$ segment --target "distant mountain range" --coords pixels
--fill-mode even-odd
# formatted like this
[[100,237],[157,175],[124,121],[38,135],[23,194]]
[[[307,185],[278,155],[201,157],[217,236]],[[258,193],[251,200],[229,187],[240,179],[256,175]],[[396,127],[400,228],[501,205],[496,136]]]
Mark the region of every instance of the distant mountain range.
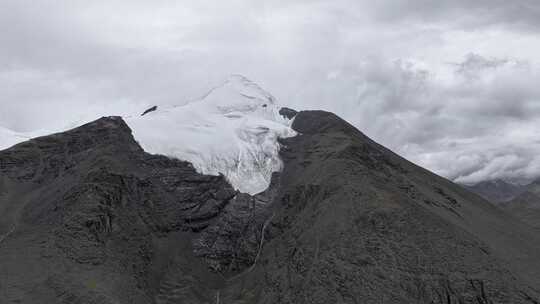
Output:
[[537,180],[525,187],[525,191],[524,191],[510,201],[503,204],[500,206],[521,220],[535,228],[540,231],[540,180]]
[[527,185],[519,185],[500,180],[482,182],[471,186],[465,186],[466,188],[498,206],[534,228],[540,229],[540,180],[536,180]]
[[501,179],[494,180],[484,181],[473,185],[464,185],[467,189],[481,196],[487,200],[493,203],[497,204],[510,201],[521,194],[527,190],[527,186],[507,182]]

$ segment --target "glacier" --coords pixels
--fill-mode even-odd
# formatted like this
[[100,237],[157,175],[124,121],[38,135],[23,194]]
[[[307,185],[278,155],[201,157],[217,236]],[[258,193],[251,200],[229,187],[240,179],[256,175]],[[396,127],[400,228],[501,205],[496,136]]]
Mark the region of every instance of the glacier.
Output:
[[263,191],[269,186],[272,173],[281,170],[282,163],[279,157],[279,148],[278,138],[294,136],[295,132],[290,127],[291,121],[279,114],[279,107],[274,97],[255,83],[240,75],[233,75],[203,96],[184,105],[162,109],[158,109],[143,116],[125,118],[135,138],[146,152],[168,156],[191,162],[198,172],[212,175],[223,174],[235,188],[242,192],[253,194]]
[[[281,170],[282,164],[279,154],[280,146],[277,139],[296,135],[291,126],[292,121],[279,114],[280,107],[274,97],[255,83],[240,75],[232,75],[219,85],[213,88],[201,97],[178,106],[157,106],[157,110],[150,112],[143,116],[135,115],[121,115],[132,130],[134,138],[147,153],[158,154],[190,162],[199,173],[214,175],[223,174],[236,189],[245,193],[256,194],[268,188],[272,174]],[[33,137],[50,134],[54,132],[35,132],[31,134],[19,133],[0,127],[0,150],[4,149]]]

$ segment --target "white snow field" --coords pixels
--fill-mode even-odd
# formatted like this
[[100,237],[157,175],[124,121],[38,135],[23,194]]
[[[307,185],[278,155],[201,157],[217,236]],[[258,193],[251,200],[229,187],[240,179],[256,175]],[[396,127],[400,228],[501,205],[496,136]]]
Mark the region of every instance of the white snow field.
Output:
[[[285,118],[278,113],[280,108],[273,96],[243,76],[233,75],[220,85],[214,88],[202,97],[181,106],[169,107],[158,106],[157,110],[142,116],[123,116],[126,122],[132,130],[134,137],[147,153],[158,154],[191,162],[199,173],[214,175],[223,174],[235,188],[242,192],[253,194],[263,191],[269,186],[272,173],[282,170],[282,163],[278,154],[280,148],[277,137],[288,137],[296,135],[290,126],[292,121]],[[53,133],[51,132],[34,132],[30,135],[14,132],[0,127],[0,150],[4,149],[33,137]]]

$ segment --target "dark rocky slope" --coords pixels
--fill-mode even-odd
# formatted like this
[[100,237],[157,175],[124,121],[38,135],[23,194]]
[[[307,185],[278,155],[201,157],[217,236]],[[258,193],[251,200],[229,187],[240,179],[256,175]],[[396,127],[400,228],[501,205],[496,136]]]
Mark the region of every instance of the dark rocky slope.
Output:
[[[537,303],[540,283],[539,239],[530,229],[513,220],[486,201],[456,185],[412,164],[372,141],[357,130],[331,113],[314,111],[297,114],[293,127],[302,135],[284,141],[283,157],[285,162],[279,193],[274,202],[274,215],[268,241],[255,270],[238,284],[248,284],[254,291],[252,301],[259,303]],[[225,302],[233,302],[236,285]]]
[[0,303],[539,303],[540,269],[540,240],[534,232],[477,196],[450,182],[414,165],[374,142],[333,114],[317,111],[295,113],[294,127],[301,135],[283,140],[282,156],[285,164],[283,172],[275,175],[270,190],[254,197],[235,192],[222,177],[200,175],[187,163],[144,153],[131,136],[129,128],[118,118],[104,118],[75,130],[30,141],[0,152]]
[[192,297],[202,304],[211,300],[214,292],[224,281],[215,270],[233,273],[251,264],[258,249],[260,228],[264,219],[261,203],[254,198],[236,193],[222,176],[204,176],[196,173],[189,163],[146,154],[134,140],[128,127],[120,118],[111,117],[102,119],[69,132],[39,138],[0,152],[0,303],[168,303],[184,296]]

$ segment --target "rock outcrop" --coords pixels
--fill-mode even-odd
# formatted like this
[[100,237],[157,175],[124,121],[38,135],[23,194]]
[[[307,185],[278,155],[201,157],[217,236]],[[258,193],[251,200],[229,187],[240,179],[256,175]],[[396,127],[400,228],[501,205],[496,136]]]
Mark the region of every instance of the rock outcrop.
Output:
[[280,109],[279,114],[288,119],[293,119],[298,113],[297,111],[286,107],[284,107]]
[[153,106],[149,108],[144,111],[141,115],[142,116],[143,116],[149,113],[154,112],[156,111],[158,107],[157,106]]

